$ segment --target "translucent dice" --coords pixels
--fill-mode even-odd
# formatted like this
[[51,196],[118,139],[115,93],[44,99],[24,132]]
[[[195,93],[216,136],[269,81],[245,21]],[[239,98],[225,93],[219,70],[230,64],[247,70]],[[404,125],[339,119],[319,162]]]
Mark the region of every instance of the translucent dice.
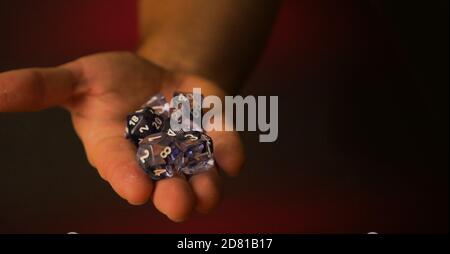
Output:
[[[203,132],[201,128],[194,130],[185,131],[181,129],[177,130],[172,129],[170,124],[171,115],[175,112],[180,112],[170,108],[164,96],[157,94],[144,104],[143,108],[131,114],[127,118],[126,137],[130,139],[138,148],[136,158],[141,168],[154,180],[159,180],[170,177],[176,174],[181,174],[192,175],[204,172],[210,169],[214,166],[213,152],[213,142],[211,138]],[[189,103],[191,107],[189,121],[198,117],[198,112],[203,113],[196,108],[194,113],[193,108],[200,105],[194,101],[192,94],[182,93],[174,93],[175,99],[180,99]],[[192,129],[193,125],[190,121],[187,125]]]
[[164,132],[150,135],[140,142],[136,156],[141,168],[155,180],[159,180],[164,178],[171,177],[176,173],[182,173],[190,175],[200,173],[208,170],[214,166],[212,142],[211,138],[204,133],[192,131],[172,136]]
[[195,131],[191,131],[177,136],[177,141],[180,148],[183,153],[183,157],[182,164],[180,170],[184,173],[189,175],[203,172],[208,170],[214,165],[213,154],[213,146],[212,139],[204,133]]
[[136,111],[132,114],[128,115],[127,120],[125,131],[125,137],[129,139],[136,145],[144,138],[149,135],[160,132],[163,127],[164,118],[160,115],[156,114],[154,110],[148,107],[146,107]]
[[183,156],[175,138],[163,133],[157,133],[147,137],[139,143],[136,157],[141,168],[155,180],[158,180],[173,176],[175,172],[179,171],[180,165],[182,164]]
[[170,106],[166,99],[162,94],[158,93],[150,98],[142,107],[143,108],[148,107],[153,109],[155,113],[165,118],[169,118],[170,116]]

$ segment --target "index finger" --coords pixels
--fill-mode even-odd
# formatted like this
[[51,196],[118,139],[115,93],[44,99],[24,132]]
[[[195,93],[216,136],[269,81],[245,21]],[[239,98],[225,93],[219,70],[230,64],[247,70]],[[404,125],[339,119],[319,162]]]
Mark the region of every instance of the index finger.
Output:
[[62,104],[71,97],[78,80],[73,71],[64,67],[56,67],[54,68],[32,68],[5,72],[0,74],[0,112],[34,111]]

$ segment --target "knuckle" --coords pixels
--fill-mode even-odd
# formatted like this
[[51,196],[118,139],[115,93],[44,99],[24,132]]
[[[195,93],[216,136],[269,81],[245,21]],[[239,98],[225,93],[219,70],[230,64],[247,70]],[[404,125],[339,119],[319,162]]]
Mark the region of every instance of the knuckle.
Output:
[[[10,93],[7,89],[3,89],[1,90],[0,91],[0,109],[5,109],[10,103]],[[3,84],[0,84],[0,88],[2,85]]]
[[33,69],[25,73],[24,77],[22,78],[24,79],[22,85],[26,87],[23,88],[24,92],[33,96],[33,100],[29,101],[31,107],[34,108],[38,109],[42,108],[45,104],[46,98],[45,99],[46,91],[45,84],[46,80],[45,75],[41,72],[37,70]]

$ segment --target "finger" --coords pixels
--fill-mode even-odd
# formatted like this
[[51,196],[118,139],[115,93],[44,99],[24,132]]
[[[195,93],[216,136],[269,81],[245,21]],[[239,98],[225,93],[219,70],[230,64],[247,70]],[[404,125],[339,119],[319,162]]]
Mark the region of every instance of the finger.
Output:
[[132,143],[120,136],[114,136],[103,139],[94,149],[92,158],[101,176],[110,183],[113,189],[123,198],[127,200],[130,204],[139,205],[147,202],[151,194],[153,187],[151,180],[139,166],[135,158],[135,149]]
[[62,67],[54,68],[36,68],[17,70],[6,72],[0,74],[0,112],[27,111],[34,111],[62,104],[70,98],[78,81],[77,77],[72,70]]
[[153,201],[155,206],[160,212],[164,214],[170,219],[176,222],[180,222],[184,220],[189,216],[193,209],[195,204],[195,197],[191,188],[185,178],[181,176],[177,175],[174,177],[162,180],[156,182],[155,188],[153,196]]
[[103,122],[97,123],[94,121],[78,121],[75,116],[73,121],[78,134],[82,140],[90,162],[98,171],[102,178],[109,182],[113,189],[123,198],[127,200],[130,204],[137,205],[145,203],[151,195],[153,187],[153,183],[138,164],[135,158],[136,151],[134,146],[130,141],[125,139],[122,134],[123,128],[121,125],[113,122]]
[[222,197],[222,184],[221,179],[218,173],[217,169],[213,168],[208,171],[197,175],[192,176],[189,180],[191,186],[196,198],[196,204],[195,208],[198,212],[203,213],[208,213],[214,209],[219,204]]
[[238,133],[233,131],[212,131],[207,133],[213,139],[214,153],[214,157],[216,162],[222,170],[223,169],[229,176],[237,176],[242,168],[244,164],[245,158],[245,153],[244,148],[242,142]]

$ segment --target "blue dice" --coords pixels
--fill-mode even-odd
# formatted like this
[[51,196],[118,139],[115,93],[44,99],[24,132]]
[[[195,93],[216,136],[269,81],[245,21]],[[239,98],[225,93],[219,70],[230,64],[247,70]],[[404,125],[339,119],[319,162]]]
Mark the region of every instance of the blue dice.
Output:
[[212,139],[204,133],[195,131],[191,131],[177,136],[177,141],[181,151],[183,152],[183,157],[182,164],[179,170],[184,173],[190,175],[203,172],[208,170],[214,166],[213,153],[213,146]]
[[158,180],[171,177],[177,172],[179,171],[179,168],[182,163],[183,157],[181,150],[178,145],[175,138],[163,133],[157,133],[146,137],[143,141],[140,142],[137,152],[136,157],[140,166],[146,173],[150,175],[153,180]]
[[[143,170],[154,180],[159,180],[171,177],[177,174],[193,175],[204,172],[214,167],[213,150],[213,142],[211,138],[203,132],[201,128],[195,130],[185,131],[182,129],[176,130],[172,129],[170,123],[171,117],[178,119],[171,115],[179,111],[170,108],[164,96],[160,94],[154,96],[138,110],[127,117],[126,130],[126,137],[130,139],[137,147],[136,159]],[[174,93],[175,99],[187,100],[191,107],[196,105],[192,99],[192,95],[185,93]],[[190,117],[190,121],[195,118],[193,108],[191,108]],[[196,109],[197,114],[202,112]],[[188,123],[191,128],[194,124]]]
[[[177,108],[173,109],[171,113],[171,117],[178,122],[183,126],[186,126],[190,128],[190,130],[203,131],[201,127],[201,123],[203,112],[202,105],[203,99],[203,95],[195,101],[193,93],[186,93],[176,92],[172,95],[174,96],[173,102],[174,106],[179,105],[185,104],[185,105],[189,106],[189,111],[183,112],[182,108]],[[185,122],[181,121],[185,119]],[[180,117],[183,116],[183,119]]]
[[145,107],[151,108],[153,109],[155,113],[165,118],[169,118],[170,116],[170,106],[166,99],[162,94],[158,93],[149,99],[142,107],[143,108],[147,108]]
[[161,115],[156,114],[154,110],[148,107],[146,107],[136,111],[128,116],[125,131],[125,137],[129,139],[136,145],[147,136],[156,133],[160,132],[163,128],[164,119]]

